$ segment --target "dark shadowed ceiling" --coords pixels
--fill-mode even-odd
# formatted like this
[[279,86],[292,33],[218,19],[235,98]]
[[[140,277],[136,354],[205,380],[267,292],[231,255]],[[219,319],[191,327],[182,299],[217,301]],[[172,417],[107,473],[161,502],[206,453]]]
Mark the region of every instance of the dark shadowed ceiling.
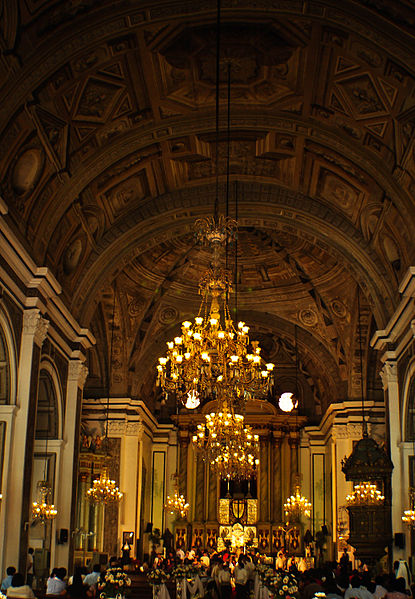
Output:
[[229,204],[233,216],[237,205],[239,226],[237,250],[238,309],[264,347],[264,353],[277,363],[278,389],[290,388],[295,378],[294,335],[297,326],[302,410],[311,418],[318,418],[330,403],[360,396],[360,375],[357,292],[360,286],[364,374],[369,398],[383,400],[376,357],[367,346],[373,331],[384,327],[398,302],[398,283],[415,258],[414,159],[415,103],[415,10],[411,2],[390,0],[222,1],[220,133],[217,139],[215,128],[216,1],[3,0],[0,11],[0,162],[1,194],[9,209],[8,219],[39,265],[48,266],[62,285],[64,300],[79,322],[92,330],[98,341],[90,356],[86,396],[105,394],[111,332],[114,326],[111,378],[111,393],[145,399],[154,409],[158,404],[154,385],[156,360],[182,321],[198,312],[198,276],[209,265],[209,252],[196,243],[192,225],[197,217],[213,214],[216,152],[218,156],[220,208],[224,208],[228,143],[226,133],[226,68],[231,63],[231,98],[229,158]]

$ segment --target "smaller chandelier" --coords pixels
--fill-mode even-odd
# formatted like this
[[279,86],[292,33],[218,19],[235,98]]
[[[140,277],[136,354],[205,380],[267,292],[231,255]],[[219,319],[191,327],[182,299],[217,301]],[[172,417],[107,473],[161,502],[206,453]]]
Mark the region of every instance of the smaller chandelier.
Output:
[[306,518],[310,518],[312,505],[305,497],[301,495],[300,488],[300,484],[295,486],[294,494],[288,497],[284,505],[284,512],[288,522],[298,521],[303,514]]
[[376,484],[368,482],[360,482],[362,483],[355,484],[353,490],[352,494],[346,496],[346,500],[349,505],[374,505],[379,504],[383,502],[385,498],[377,488]]
[[409,494],[410,503],[410,507],[409,509],[404,511],[404,513],[402,517],[402,521],[407,525],[410,526],[415,527],[415,491],[414,489],[410,489]]
[[96,503],[113,504],[120,501],[123,496],[123,494],[116,485],[115,481],[107,478],[105,469],[101,474],[99,479],[93,480],[93,486],[87,490],[86,495],[89,500]]
[[192,439],[197,449],[201,451],[203,458],[221,478],[234,479],[250,478],[256,474],[256,469],[259,463],[259,436],[253,433],[251,427],[244,424],[244,417],[239,414],[235,414],[232,407],[225,401],[218,411],[205,415],[206,423],[197,425],[197,433]]
[[173,496],[167,496],[165,505],[164,506],[165,510],[172,515],[174,515],[182,518],[186,518],[188,512],[189,506],[185,499],[184,495],[180,494],[177,488],[176,489]]
[[46,481],[39,481],[37,485],[38,490],[40,495],[40,502],[32,502],[32,517],[35,522],[39,522],[44,525],[46,522],[55,518],[57,514],[57,510],[56,510],[54,505],[48,503],[48,497],[51,491],[50,484]]

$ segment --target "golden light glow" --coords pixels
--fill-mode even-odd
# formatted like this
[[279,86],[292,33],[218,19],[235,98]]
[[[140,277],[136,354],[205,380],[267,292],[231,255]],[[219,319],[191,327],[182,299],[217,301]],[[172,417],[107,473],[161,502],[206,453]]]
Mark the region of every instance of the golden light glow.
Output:
[[219,266],[219,254],[224,248],[226,237],[237,224],[226,216],[218,219],[199,219],[196,224],[200,238],[209,243],[212,250],[212,266],[203,274],[199,283],[199,289],[202,299],[198,314],[193,323],[187,320],[182,323],[181,334],[167,343],[167,356],[159,359],[157,383],[166,393],[173,392],[185,405],[189,394],[197,393],[201,400],[213,397],[220,400],[227,397],[234,400],[265,396],[272,387],[274,380],[273,370],[275,364],[265,362],[261,356],[261,349],[256,341],[249,341],[249,328],[242,320],[235,326],[230,314],[227,298],[231,290],[230,273]]
[[54,505],[48,503],[48,497],[51,491],[51,487],[47,481],[39,481],[37,485],[40,496],[40,502],[32,502],[32,516],[33,520],[44,524],[48,521],[53,519],[57,516],[57,511]]
[[369,482],[362,482],[358,484],[355,484],[353,490],[352,494],[348,495],[346,498],[348,505],[370,505],[377,504],[383,502],[385,498],[377,488],[376,484]]
[[252,432],[251,428],[244,423],[244,417],[240,414],[235,414],[230,403],[225,401],[218,407],[218,411],[205,415],[205,423],[197,425],[197,432],[193,437],[193,442],[202,453],[203,459],[210,464],[211,469],[222,478],[235,479],[249,478],[256,474],[256,470],[259,463],[259,437]]
[[113,504],[118,502],[123,498],[123,494],[116,485],[115,481],[107,478],[105,469],[101,474],[99,479],[93,480],[93,486],[87,490],[86,495],[89,500],[96,503]]
[[297,407],[298,403],[294,396],[292,392],[288,392],[281,394],[281,395],[279,399],[279,406],[282,411],[286,412],[290,412]]
[[182,494],[179,494],[178,490],[176,490],[173,496],[168,496],[165,503],[164,507],[167,512],[173,515],[179,516],[185,518],[189,509],[189,505]]
[[302,515],[308,518],[310,517],[311,513],[312,504],[303,496],[301,494],[299,485],[296,484],[294,494],[288,497],[284,505],[284,512],[288,522],[294,521],[298,521]]
[[410,489],[409,494],[410,503],[410,507],[409,509],[404,511],[404,513],[402,517],[402,521],[407,525],[413,527],[415,527],[415,491],[414,489]]

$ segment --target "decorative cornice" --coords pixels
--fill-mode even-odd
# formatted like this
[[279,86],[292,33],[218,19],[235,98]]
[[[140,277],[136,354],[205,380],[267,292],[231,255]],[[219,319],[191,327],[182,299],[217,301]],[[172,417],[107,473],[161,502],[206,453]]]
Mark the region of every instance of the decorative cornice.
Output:
[[135,436],[139,438],[140,441],[144,433],[145,425],[140,421],[133,422],[129,422],[126,420],[110,420],[108,424],[108,428],[109,436]]
[[362,438],[363,432],[363,428],[362,423],[352,423],[354,424],[338,425],[334,425],[332,431],[332,437],[335,439],[349,439],[356,440]]

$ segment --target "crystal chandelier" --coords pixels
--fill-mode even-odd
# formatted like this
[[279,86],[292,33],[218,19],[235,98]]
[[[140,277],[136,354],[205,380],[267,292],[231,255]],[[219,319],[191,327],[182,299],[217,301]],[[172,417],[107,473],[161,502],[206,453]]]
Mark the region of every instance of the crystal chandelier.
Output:
[[409,493],[410,507],[409,509],[404,511],[404,513],[402,517],[402,521],[409,526],[415,527],[415,491],[414,489],[410,489]]
[[48,503],[48,497],[51,491],[50,484],[46,481],[39,481],[37,485],[38,490],[40,495],[40,502],[32,502],[32,517],[35,522],[39,522],[44,525],[46,522],[55,518],[57,514],[57,510],[56,510],[54,505]]
[[256,469],[259,463],[259,436],[252,433],[251,428],[244,423],[244,417],[239,414],[235,414],[232,405],[225,401],[218,405],[218,411],[205,415],[205,424],[198,424],[197,432],[192,439],[197,449],[201,451],[204,459],[221,478],[234,479],[248,479],[256,474]]
[[362,483],[355,484],[353,490],[352,494],[346,496],[346,500],[349,505],[374,505],[382,503],[385,499],[381,492],[377,488],[376,484],[369,482],[360,482]]
[[290,522],[298,521],[303,514],[306,518],[310,518],[312,505],[305,497],[301,495],[300,486],[301,485],[297,484],[294,490],[294,494],[287,498],[287,499],[283,506],[285,515],[287,517],[287,521]]
[[227,217],[210,218],[197,220],[196,227],[200,234],[211,244],[213,258],[211,267],[202,277],[198,286],[202,299],[198,314],[193,323],[189,321],[183,321],[181,335],[167,342],[167,357],[159,357],[158,372],[158,383],[166,393],[175,392],[177,397],[188,407],[197,407],[200,399],[229,397],[234,400],[245,399],[253,395],[261,396],[268,392],[273,383],[273,364],[264,362],[258,342],[249,340],[249,327],[241,320],[236,327],[231,317],[227,297],[231,291],[230,276],[227,271],[219,267],[219,254],[224,245],[230,229],[236,223]]
[[105,469],[101,474],[99,479],[93,480],[93,486],[87,490],[86,495],[89,500],[96,503],[114,504],[122,500],[123,494],[116,485],[116,481],[108,479]]

